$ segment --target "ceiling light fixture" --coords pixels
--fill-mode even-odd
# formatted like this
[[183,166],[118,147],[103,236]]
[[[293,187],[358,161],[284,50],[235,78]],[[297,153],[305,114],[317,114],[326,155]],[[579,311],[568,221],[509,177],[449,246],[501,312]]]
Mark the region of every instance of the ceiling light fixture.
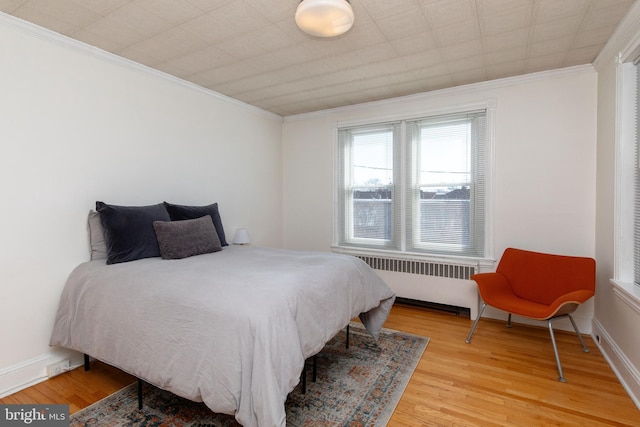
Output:
[[353,26],[354,20],[354,15],[353,10],[348,0],[302,0],[296,9],[295,19],[297,26],[303,31],[311,35],[319,37],[332,37],[340,35],[346,32]]

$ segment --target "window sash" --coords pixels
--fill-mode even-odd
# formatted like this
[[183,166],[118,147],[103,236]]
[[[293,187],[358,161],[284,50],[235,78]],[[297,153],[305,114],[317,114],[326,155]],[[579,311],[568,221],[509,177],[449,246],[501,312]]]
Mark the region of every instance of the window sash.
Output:
[[[470,112],[407,122],[410,150],[408,157],[410,174],[406,183],[408,191],[407,242],[409,251],[451,254],[478,257],[484,256],[485,203],[484,174],[484,154],[486,143],[486,111]],[[424,173],[429,167],[434,170]]]
[[[394,197],[397,169],[393,163],[398,155],[399,123],[392,123],[339,130],[340,158],[339,216],[340,236],[340,244],[389,248],[395,247],[394,218]],[[363,152],[370,156],[362,156]]]
[[640,188],[638,184],[638,148],[637,127],[637,74],[638,68],[630,61],[618,63],[617,88],[617,95],[618,101],[616,114],[617,118],[616,153],[615,226],[616,230],[615,237],[616,255],[614,277],[615,282],[631,284],[637,282],[638,260],[639,250],[637,246],[640,241],[637,237],[639,221],[638,222],[639,211],[636,201],[640,199],[637,194]]

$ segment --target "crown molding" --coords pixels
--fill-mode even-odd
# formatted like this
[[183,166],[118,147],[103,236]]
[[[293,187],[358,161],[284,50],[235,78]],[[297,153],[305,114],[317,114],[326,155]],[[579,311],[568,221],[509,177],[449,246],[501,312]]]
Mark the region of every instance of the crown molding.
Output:
[[110,63],[155,77],[184,87],[235,105],[250,111],[264,115],[269,117],[282,119],[282,116],[198,85],[144,65],[90,45],[75,39],[47,29],[0,11],[0,24],[25,34],[74,50],[79,53],[95,57]]
[[470,93],[489,90],[493,90],[502,88],[571,75],[578,73],[588,73],[595,72],[594,66],[589,64],[575,66],[538,72],[522,75],[463,85],[414,94],[400,97],[392,98],[330,109],[288,116],[283,117],[285,122],[290,122],[338,114],[363,108],[364,107],[371,107],[401,103],[414,100],[422,100],[438,96],[450,96],[463,93]]
[[628,60],[633,51],[640,45],[640,1],[635,1],[614,32],[596,58],[593,63],[594,66],[597,70],[606,65],[611,58],[615,59],[619,58],[623,61]]
[[[79,41],[4,13],[0,11],[0,24],[4,24],[26,34],[72,49],[84,54],[97,57],[111,63],[154,76],[233,104],[254,112],[274,118],[284,118],[279,115],[171,75]],[[406,102],[415,99],[422,99],[426,97],[467,93],[518,85],[539,80],[560,77],[578,72],[592,72],[595,68],[590,64],[539,72],[447,88],[383,100],[288,116],[284,117],[285,122],[302,120],[329,115],[361,108],[365,106],[387,105],[391,103]],[[640,19],[640,2],[636,2],[627,16],[623,20],[624,24],[631,20],[631,24],[625,26],[628,32],[635,28],[629,26],[637,23]],[[614,34],[623,26],[621,24]]]

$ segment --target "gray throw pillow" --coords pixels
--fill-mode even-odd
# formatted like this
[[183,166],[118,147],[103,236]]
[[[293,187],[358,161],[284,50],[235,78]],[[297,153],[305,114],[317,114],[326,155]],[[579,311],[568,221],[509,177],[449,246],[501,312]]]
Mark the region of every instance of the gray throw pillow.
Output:
[[160,254],[163,259],[179,259],[201,254],[216,252],[222,250],[221,244],[214,225],[211,216],[207,215],[196,219],[176,221],[154,221],[153,225],[156,235],[160,251]]

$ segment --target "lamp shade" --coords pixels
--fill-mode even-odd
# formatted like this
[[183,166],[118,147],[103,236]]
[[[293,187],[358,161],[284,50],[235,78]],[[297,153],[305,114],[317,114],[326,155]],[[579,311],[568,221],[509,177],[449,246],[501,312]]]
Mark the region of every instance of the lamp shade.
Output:
[[232,243],[235,244],[241,245],[245,245],[250,243],[250,240],[248,232],[245,228],[240,228],[236,230]]
[[354,15],[353,10],[350,4],[347,0],[302,0],[298,6],[296,11],[295,18],[296,23],[301,30],[311,35],[319,37],[331,37],[340,35],[346,32],[353,26],[354,20]]

